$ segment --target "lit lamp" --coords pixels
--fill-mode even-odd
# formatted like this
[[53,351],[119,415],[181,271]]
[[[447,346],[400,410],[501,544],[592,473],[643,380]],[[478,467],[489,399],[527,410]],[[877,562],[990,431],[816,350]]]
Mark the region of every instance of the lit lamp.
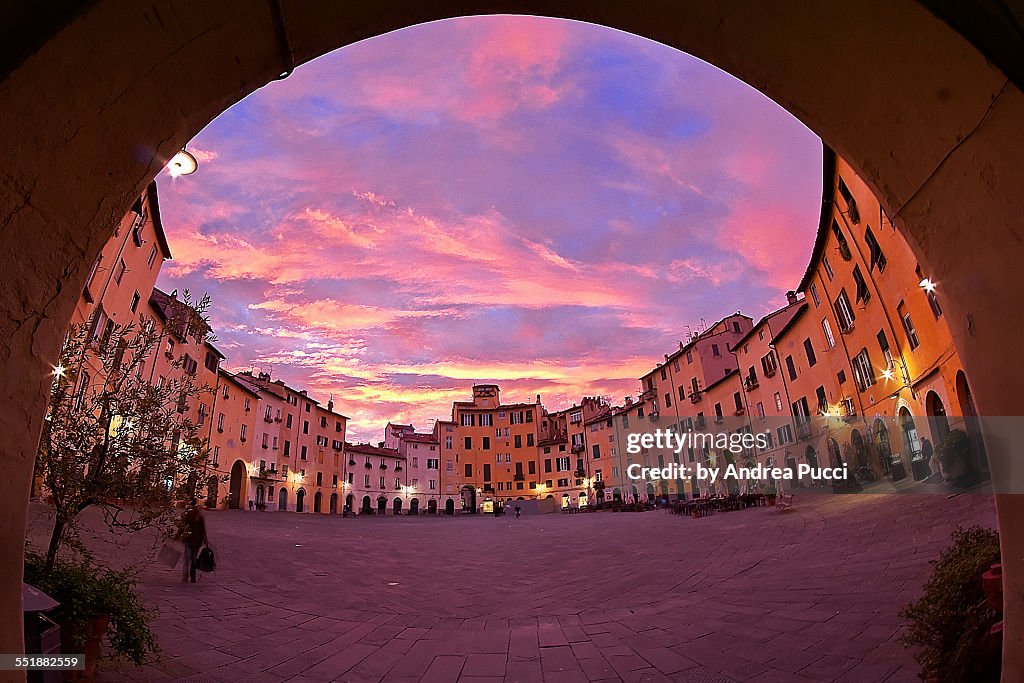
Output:
[[936,284],[928,278],[926,277],[919,282],[919,286],[929,293],[933,293],[936,288]]
[[168,163],[166,167],[169,173],[173,178],[194,173],[198,167],[198,162],[194,155],[189,152],[183,147],[182,150],[176,153]]

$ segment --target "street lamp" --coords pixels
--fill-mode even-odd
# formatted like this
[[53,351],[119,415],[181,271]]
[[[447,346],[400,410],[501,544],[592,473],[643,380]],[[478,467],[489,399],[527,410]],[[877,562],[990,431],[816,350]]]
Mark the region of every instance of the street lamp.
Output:
[[174,155],[168,163],[166,167],[172,178],[193,174],[198,169],[198,163],[196,157],[184,148]]

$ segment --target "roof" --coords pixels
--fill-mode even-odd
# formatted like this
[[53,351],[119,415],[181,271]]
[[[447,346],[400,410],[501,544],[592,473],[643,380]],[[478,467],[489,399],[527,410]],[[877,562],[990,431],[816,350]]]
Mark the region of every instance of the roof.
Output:
[[400,439],[404,441],[420,443],[438,444],[438,439],[431,434],[417,433],[406,433],[401,435]]
[[812,280],[818,264],[824,252],[825,246],[830,229],[834,199],[835,176],[836,168],[836,154],[831,148],[823,144],[823,174],[821,208],[817,233],[808,265],[800,282],[797,286],[796,291],[804,291]]
[[235,374],[222,368],[218,368],[218,375],[231,382],[239,388],[255,397],[259,398],[259,393],[256,387],[255,387],[248,382],[238,378]]
[[347,453],[357,453],[365,455],[394,458],[399,459],[406,459],[396,449],[386,448],[366,443],[362,444],[354,444],[345,442],[344,448]]
[[764,324],[768,322],[773,318],[787,311],[794,306],[802,305],[804,302],[801,300],[791,304],[787,303],[787,305],[769,313],[764,316],[753,326],[749,332],[742,337],[733,345],[732,349],[736,349],[750,338]]
[[737,369],[731,369],[724,376],[708,385],[701,392],[706,392],[719,385],[731,378],[731,377],[739,375],[740,371]]
[[150,207],[150,212],[157,241],[164,255],[166,260],[171,260],[172,256],[170,251],[168,242],[163,228],[159,204],[156,180],[150,182],[147,188],[147,196]]
[[771,342],[773,344],[792,328],[793,326],[809,308],[808,304],[804,300],[797,311],[783,327],[773,335]]
[[176,297],[176,292],[172,295],[154,287],[148,301],[155,312],[167,326],[170,331],[181,340],[185,341],[183,332],[178,329],[180,322],[180,312],[187,310],[191,312],[193,318],[201,321],[206,330],[203,335],[203,343],[213,348],[207,338],[212,330],[208,322],[199,315],[193,307],[187,305]]

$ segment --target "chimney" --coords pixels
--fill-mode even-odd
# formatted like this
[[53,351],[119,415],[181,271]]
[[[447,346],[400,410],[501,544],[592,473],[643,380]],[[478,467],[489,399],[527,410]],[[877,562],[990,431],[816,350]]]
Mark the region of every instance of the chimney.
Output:
[[333,398],[330,398],[327,404],[327,409],[329,412],[333,412],[334,406]]
[[787,303],[791,305],[797,303],[797,295],[795,291],[790,290],[786,292]]
[[539,405],[541,402],[541,396],[542,395],[538,394],[536,396],[536,403]]

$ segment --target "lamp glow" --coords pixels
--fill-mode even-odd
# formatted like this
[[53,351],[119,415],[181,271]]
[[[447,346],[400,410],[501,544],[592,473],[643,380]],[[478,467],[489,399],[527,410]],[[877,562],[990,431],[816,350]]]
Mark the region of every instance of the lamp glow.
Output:
[[198,163],[194,155],[193,155],[183,148],[182,150],[175,154],[168,163],[166,168],[171,176],[173,178],[194,173],[198,167]]
[[894,375],[891,369],[886,369],[881,372],[883,377],[887,380],[891,381],[894,379]]
[[926,277],[919,282],[919,286],[929,293],[934,292],[936,288],[936,284],[928,278]]
[[57,377],[64,377],[66,371],[63,365],[59,364],[53,367],[53,371],[52,374]]

